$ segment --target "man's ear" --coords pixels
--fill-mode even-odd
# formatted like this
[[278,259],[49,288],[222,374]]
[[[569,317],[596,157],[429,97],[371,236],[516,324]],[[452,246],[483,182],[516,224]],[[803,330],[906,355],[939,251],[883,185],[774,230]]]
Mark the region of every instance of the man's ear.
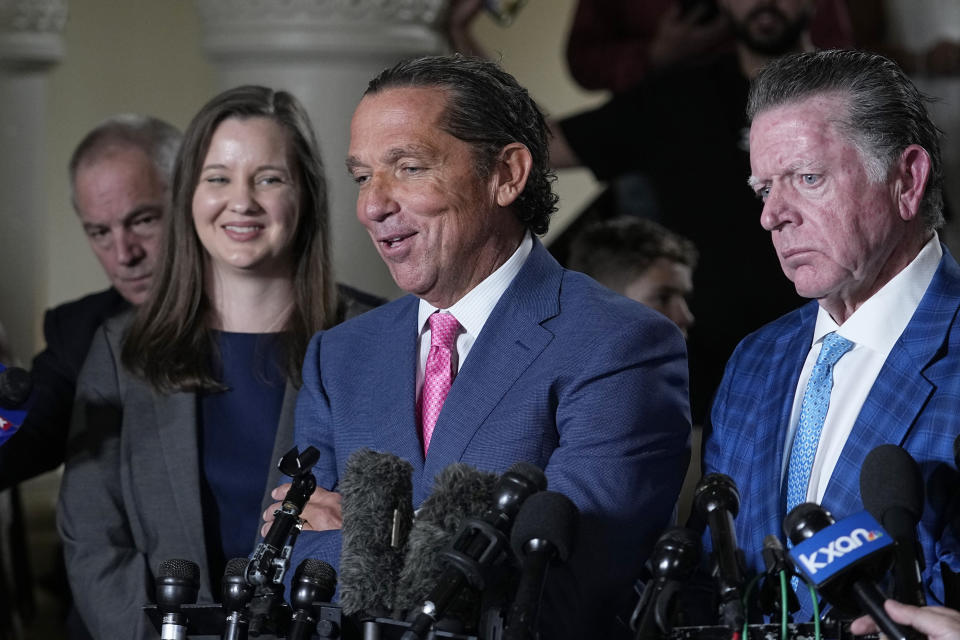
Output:
[[532,167],[532,155],[527,147],[521,143],[515,142],[507,145],[502,149],[493,169],[496,201],[499,206],[506,207],[510,205],[517,199],[524,188]]
[[902,153],[896,167],[895,185],[900,217],[907,221],[914,219],[919,212],[920,206],[932,169],[931,159],[927,151],[921,146],[915,144],[907,147]]

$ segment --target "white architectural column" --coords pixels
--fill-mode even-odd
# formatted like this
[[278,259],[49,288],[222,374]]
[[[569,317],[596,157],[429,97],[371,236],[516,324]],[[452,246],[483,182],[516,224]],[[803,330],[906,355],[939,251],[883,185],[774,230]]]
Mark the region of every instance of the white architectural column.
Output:
[[443,0],[196,0],[203,25],[203,47],[217,69],[221,89],[251,82],[290,91],[303,102],[311,116],[321,147],[329,187],[333,253],[338,280],[384,296],[394,296],[398,291],[368,237],[355,217],[356,188],[345,172],[344,162],[349,140],[349,120],[369,80],[379,71],[406,57],[443,52],[447,44],[436,29],[448,2]]
[[48,70],[63,57],[61,34],[67,15],[67,0],[0,0],[0,320],[6,327],[12,348],[17,357],[25,362],[37,350],[38,334],[36,320],[42,311],[46,270],[46,244],[43,236],[46,207],[44,176],[46,80]]

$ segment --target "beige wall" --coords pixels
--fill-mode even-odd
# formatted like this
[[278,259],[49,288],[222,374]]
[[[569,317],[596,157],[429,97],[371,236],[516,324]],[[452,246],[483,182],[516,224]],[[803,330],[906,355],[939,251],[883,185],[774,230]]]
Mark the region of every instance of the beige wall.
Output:
[[[503,66],[525,86],[549,116],[560,116],[603,102],[605,93],[584,91],[573,82],[566,68],[565,52],[566,38],[576,4],[576,0],[529,0],[511,27],[503,28],[484,16],[477,20],[474,33],[490,54],[500,58]],[[596,194],[598,187],[588,170],[568,170],[558,173],[557,191],[560,196],[560,208],[546,237],[547,242],[569,222],[570,215],[574,214]]]
[[[70,208],[66,166],[72,148],[89,128],[111,114],[127,111],[151,113],[184,128],[197,108],[211,95],[216,85],[214,71],[200,47],[201,31],[192,0],[70,0],[70,16],[64,34],[67,55],[49,76],[48,135],[45,169],[48,201],[46,262],[47,288],[39,297],[44,306],[52,306],[106,286],[106,280],[91,253]],[[493,53],[501,56],[504,67],[514,73],[548,112],[561,115],[603,97],[578,91],[564,68],[563,47],[575,0],[530,0],[513,25],[504,29],[483,15],[478,19],[475,31],[479,41]],[[554,233],[564,226],[563,214],[575,211],[594,192],[595,186],[585,171],[563,172],[558,185],[563,209],[555,222]],[[43,308],[35,310],[37,324]]]
[[192,0],[70,0],[68,21],[64,31],[66,56],[49,76],[48,128],[46,169],[48,190],[48,287],[44,297],[49,307],[106,286],[107,281],[87,244],[70,204],[66,168],[71,152],[84,133],[106,117],[121,112],[141,112],[161,117],[182,128],[210,94],[214,81],[213,71],[200,50],[200,30]]

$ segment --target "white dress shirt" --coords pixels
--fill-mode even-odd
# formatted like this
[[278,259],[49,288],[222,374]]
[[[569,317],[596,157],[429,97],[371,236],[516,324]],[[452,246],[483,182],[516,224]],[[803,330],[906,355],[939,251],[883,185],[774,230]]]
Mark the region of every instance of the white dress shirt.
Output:
[[460,325],[456,340],[456,352],[451,354],[452,365],[454,372],[458,372],[496,304],[519,272],[532,250],[533,244],[532,235],[527,231],[519,247],[507,261],[448,309],[442,310],[431,305],[422,298],[419,303],[418,318],[418,359],[416,381],[416,396],[419,400],[423,384],[425,366],[431,344],[430,315],[437,311],[453,313]]
[[820,353],[823,338],[829,333],[835,332],[856,344],[834,365],[831,398],[813,465],[807,492],[807,501],[821,503],[828,483],[848,437],[867,397],[890,352],[910,321],[930,283],[942,257],[942,251],[937,234],[935,233],[912,262],[858,308],[842,325],[838,325],[823,308],[819,308],[812,345],[798,379],[784,452],[781,485],[785,482],[791,449],[799,420],[804,393],[812,370]]

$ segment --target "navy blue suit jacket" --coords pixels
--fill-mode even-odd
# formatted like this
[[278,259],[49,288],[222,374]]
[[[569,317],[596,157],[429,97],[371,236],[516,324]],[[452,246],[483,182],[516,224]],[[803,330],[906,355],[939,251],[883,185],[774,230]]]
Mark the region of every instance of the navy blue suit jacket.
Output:
[[97,328],[106,320],[129,308],[129,304],[115,289],[111,288],[48,310],[45,314],[43,325],[46,348],[34,358],[31,370],[36,396],[33,406],[20,430],[0,449],[0,490],[56,468],[63,463],[77,379]]
[[[960,566],[958,534],[947,522],[956,485],[952,447],[960,428],[960,269],[944,246],[944,256],[913,317],[888,356],[860,412],[828,484],[822,504],[837,520],[863,509],[859,487],[860,470],[867,454],[878,445],[889,443],[901,446],[920,463],[926,486],[926,501],[918,533],[926,568],[923,576],[930,601],[943,601],[942,561],[957,571]],[[705,445],[704,471],[729,474],[740,490],[741,508],[736,520],[738,543],[747,556],[748,574],[764,570],[761,555],[764,536],[774,533],[784,540],[782,529],[785,506],[781,490],[783,451],[797,382],[812,339],[819,304],[813,301],[745,338],[731,358],[711,413],[712,432]],[[800,598],[806,620],[812,611],[809,598]]]
[[[319,485],[335,490],[349,454],[360,447],[392,452],[413,464],[414,507],[430,493],[435,475],[452,462],[462,462],[500,473],[520,459],[544,467],[551,489],[568,495],[581,510],[581,526],[577,548],[562,587],[551,587],[554,620],[564,635],[576,635],[577,624],[601,620],[613,601],[629,598],[632,581],[637,577],[655,539],[669,523],[688,458],[689,417],[685,347],[678,330],[661,315],[605,289],[584,275],[563,269],[537,241],[530,256],[492,312],[455,379],[438,420],[426,460],[422,452],[415,406],[415,385],[418,299],[410,295],[316,336],[308,349],[296,415],[295,442],[319,447],[323,454],[315,469]],[[301,557],[318,557],[337,565],[340,532],[304,533],[297,544],[293,566]]]

